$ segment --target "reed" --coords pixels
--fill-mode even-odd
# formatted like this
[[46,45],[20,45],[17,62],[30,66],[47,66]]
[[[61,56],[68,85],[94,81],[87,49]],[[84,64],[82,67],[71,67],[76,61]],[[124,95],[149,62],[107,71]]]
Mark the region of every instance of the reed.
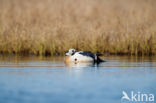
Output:
[[24,54],[47,55],[63,55],[65,51],[71,48],[75,48],[79,50],[89,50],[93,52],[98,52],[116,54],[141,55],[156,55],[156,0],[0,0],[0,54]]

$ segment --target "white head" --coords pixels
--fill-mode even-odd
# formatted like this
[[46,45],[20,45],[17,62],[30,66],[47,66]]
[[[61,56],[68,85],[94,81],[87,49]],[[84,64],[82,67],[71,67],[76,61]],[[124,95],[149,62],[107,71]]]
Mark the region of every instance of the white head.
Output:
[[73,49],[69,49],[66,53],[65,56],[71,56],[75,54],[76,50],[72,48]]

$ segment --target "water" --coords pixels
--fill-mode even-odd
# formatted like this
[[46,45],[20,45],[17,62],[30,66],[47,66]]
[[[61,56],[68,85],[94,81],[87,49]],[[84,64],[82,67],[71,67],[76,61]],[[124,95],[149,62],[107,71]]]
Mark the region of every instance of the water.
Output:
[[106,62],[98,65],[84,64],[77,65],[71,64],[64,65],[63,58],[59,57],[57,58],[23,57],[0,57],[0,103],[119,103],[127,101],[121,101],[122,96],[123,96],[122,92],[124,91],[130,96],[131,91],[150,94],[151,93],[156,96],[156,58],[146,58],[112,57],[105,57]]

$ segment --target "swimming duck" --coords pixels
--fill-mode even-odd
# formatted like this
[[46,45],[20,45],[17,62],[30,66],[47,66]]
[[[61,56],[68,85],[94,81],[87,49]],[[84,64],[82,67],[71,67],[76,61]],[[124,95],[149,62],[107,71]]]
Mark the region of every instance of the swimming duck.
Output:
[[94,54],[88,51],[78,51],[74,49],[70,49],[66,52],[65,57],[65,62],[72,62],[76,63],[83,62],[89,62],[96,63],[105,62],[103,60],[98,57],[102,55],[100,54]]

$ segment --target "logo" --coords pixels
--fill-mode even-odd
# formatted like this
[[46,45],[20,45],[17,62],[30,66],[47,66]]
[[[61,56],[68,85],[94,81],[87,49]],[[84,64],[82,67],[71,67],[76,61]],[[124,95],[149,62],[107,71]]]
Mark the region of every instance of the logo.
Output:
[[129,95],[124,91],[122,91],[123,97],[122,95],[121,101],[130,101],[134,102],[132,101],[137,102],[137,101],[140,102],[154,102],[154,94],[150,93],[146,94],[148,93],[144,93],[131,91]]

